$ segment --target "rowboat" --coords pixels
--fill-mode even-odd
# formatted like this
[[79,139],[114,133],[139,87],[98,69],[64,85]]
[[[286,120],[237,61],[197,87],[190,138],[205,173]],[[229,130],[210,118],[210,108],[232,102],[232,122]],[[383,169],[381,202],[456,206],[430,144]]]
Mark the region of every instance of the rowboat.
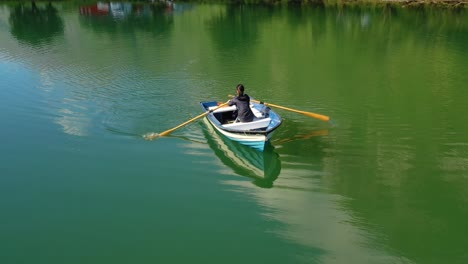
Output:
[[237,110],[235,105],[231,106],[219,107],[217,101],[206,101],[200,103],[204,111],[209,113],[205,117],[214,128],[220,133],[229,139],[251,147],[260,151],[264,151],[266,143],[268,142],[273,135],[274,131],[281,125],[282,121],[281,117],[275,112],[263,104],[254,102],[251,101],[250,107],[255,116],[254,120],[250,122],[236,122],[234,112]]
[[281,170],[281,162],[278,153],[275,152],[274,146],[269,142],[265,143],[265,148],[263,152],[258,151],[252,148],[231,140],[216,131],[206,117],[203,122],[207,129],[203,129],[203,132],[207,140],[209,146],[220,161],[226,166],[232,169],[232,172],[240,176],[252,179],[252,183],[257,186],[263,188],[270,188],[273,186],[273,182],[278,178]]

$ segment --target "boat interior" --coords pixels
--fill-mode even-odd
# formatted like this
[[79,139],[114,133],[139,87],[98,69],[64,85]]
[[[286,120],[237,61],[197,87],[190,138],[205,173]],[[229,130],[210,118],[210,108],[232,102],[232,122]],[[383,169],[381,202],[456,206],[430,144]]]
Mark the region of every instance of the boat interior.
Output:
[[[215,117],[223,126],[223,127],[237,130],[264,130],[270,125],[271,119],[269,116],[269,111],[265,109],[265,110],[260,111],[251,105],[251,109],[255,116],[254,120],[251,122],[242,122],[236,121],[236,117],[235,112],[237,109],[235,105],[234,106],[222,107],[212,112]],[[209,107],[209,110],[216,108],[217,107]]]

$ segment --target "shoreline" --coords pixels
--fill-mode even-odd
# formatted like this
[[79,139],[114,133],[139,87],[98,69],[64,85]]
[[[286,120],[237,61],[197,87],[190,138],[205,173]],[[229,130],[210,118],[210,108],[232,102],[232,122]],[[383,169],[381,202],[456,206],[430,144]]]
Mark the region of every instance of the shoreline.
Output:
[[[392,6],[406,8],[423,8],[427,7],[446,8],[468,8],[468,1],[464,0],[344,0],[342,1],[334,1],[337,2],[341,2],[345,5],[363,5],[388,6]],[[324,0],[325,3],[328,0]]]
[[[361,7],[364,8],[368,7],[383,8],[398,8],[419,9],[426,8],[445,9],[468,10],[468,0],[174,0],[124,0],[121,2],[141,3],[145,3],[149,4],[161,2],[200,3],[208,3],[217,4],[215,3],[232,4],[259,5],[287,5],[310,6],[318,6],[334,8],[334,7],[343,8],[348,7],[357,8]],[[110,2],[110,0],[30,0],[26,1],[22,0],[7,0],[2,3],[30,3],[34,2],[39,3],[62,2],[90,3],[103,2]]]
[[141,1],[138,2],[158,2],[171,1],[175,3],[179,2],[190,3],[214,3],[234,4],[257,5],[287,5],[310,6],[318,6],[334,8],[335,7],[350,7],[357,8],[361,7],[392,8],[404,8],[413,9],[428,8],[445,9],[468,10],[468,0],[174,0],[165,0]]
[[[295,5],[312,6],[335,7],[376,7],[407,8],[429,8],[452,9],[468,9],[468,0],[182,0],[178,1],[176,0],[172,2],[201,3],[223,3],[230,4],[265,5]],[[163,1],[169,1],[167,0],[155,0],[152,2]]]

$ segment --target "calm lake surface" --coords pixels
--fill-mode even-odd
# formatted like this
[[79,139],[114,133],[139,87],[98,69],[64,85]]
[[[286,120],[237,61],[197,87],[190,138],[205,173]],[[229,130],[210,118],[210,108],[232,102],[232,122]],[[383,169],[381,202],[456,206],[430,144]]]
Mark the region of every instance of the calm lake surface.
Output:
[[[34,11],[30,3],[20,4],[0,4],[0,263],[405,263],[468,263],[468,13],[437,10],[397,10],[296,8],[179,4],[173,6],[132,5],[123,3],[79,5],[71,3],[38,4]],[[226,102],[238,83],[243,83],[249,95],[266,102],[331,116],[332,124],[295,113],[277,109],[284,120],[265,153],[232,143],[219,136],[201,119],[173,132],[170,136],[151,141],[143,140],[143,135],[172,128],[202,113],[198,102],[213,99]]]

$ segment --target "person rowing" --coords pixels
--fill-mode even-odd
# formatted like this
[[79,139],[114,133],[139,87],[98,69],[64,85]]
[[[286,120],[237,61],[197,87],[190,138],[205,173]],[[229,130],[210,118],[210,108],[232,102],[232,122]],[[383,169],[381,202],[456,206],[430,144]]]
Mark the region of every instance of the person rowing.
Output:
[[250,97],[246,94],[244,93],[245,89],[243,84],[238,84],[236,87],[237,96],[233,98],[233,99],[229,101],[228,105],[231,106],[235,105],[237,109],[237,113],[236,122],[238,121],[243,122],[249,122],[253,121],[254,117],[255,116],[250,107]]

